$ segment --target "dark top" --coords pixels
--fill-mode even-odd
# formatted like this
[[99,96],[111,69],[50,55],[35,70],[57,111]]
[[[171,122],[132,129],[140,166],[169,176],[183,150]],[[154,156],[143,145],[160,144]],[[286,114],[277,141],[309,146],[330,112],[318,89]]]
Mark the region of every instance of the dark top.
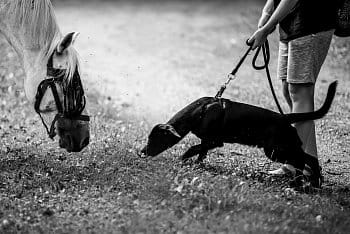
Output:
[[[286,42],[304,36],[324,31],[330,30],[335,28],[337,11],[336,8],[336,0],[299,0],[299,1],[293,10],[279,23],[280,39],[281,41]],[[275,8],[276,9],[281,0],[274,0]]]

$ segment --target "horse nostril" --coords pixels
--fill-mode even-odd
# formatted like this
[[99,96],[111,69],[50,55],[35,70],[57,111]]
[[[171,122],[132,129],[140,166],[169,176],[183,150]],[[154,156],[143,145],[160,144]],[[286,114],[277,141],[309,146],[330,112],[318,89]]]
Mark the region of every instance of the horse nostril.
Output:
[[89,143],[89,137],[86,137],[82,143],[81,147],[83,148],[87,146]]
[[67,135],[67,142],[70,148],[73,148],[74,146],[74,141],[72,136],[71,135]]

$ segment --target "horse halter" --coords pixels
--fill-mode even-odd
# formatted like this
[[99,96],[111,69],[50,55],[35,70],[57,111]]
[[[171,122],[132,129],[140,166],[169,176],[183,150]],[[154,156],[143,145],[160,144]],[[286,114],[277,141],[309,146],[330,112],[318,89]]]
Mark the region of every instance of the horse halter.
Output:
[[[45,128],[50,138],[52,139],[56,136],[55,129],[55,123],[60,119],[65,119],[85,121],[89,121],[90,117],[87,115],[83,115],[81,114],[85,107],[86,101],[83,88],[78,70],[76,69],[74,74],[71,80],[65,82],[65,74],[63,69],[57,69],[53,67],[53,57],[54,53],[50,57],[48,61],[47,68],[47,75],[48,79],[43,80],[39,85],[37,91],[35,99],[34,108],[36,112],[40,117]],[[51,124],[50,129],[46,124],[40,112],[40,106],[42,99],[48,88],[50,88],[54,97],[56,106],[58,112],[55,116]],[[61,102],[57,89],[56,84],[62,86],[63,90],[63,102]]]

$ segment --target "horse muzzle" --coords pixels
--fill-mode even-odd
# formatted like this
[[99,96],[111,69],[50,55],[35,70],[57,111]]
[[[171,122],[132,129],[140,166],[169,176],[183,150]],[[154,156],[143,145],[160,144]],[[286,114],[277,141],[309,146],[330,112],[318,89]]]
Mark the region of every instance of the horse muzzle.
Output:
[[89,137],[87,137],[83,140],[81,144],[77,144],[72,137],[68,137],[69,140],[63,140],[62,137],[59,141],[59,146],[62,148],[66,149],[68,153],[75,152],[81,152],[89,143]]
[[57,120],[57,132],[60,139],[59,140],[59,145],[60,147],[65,149],[69,152],[79,152],[83,150],[90,143],[89,121],[70,119],[62,117]]

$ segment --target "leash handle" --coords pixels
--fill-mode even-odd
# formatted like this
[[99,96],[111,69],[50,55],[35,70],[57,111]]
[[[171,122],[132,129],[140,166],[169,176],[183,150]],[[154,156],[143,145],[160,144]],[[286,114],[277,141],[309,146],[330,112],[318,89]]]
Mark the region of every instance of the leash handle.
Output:
[[[284,115],[283,111],[278,101],[277,96],[274,89],[272,82],[270,73],[268,65],[270,61],[270,52],[269,43],[267,39],[266,40],[262,46],[258,47],[256,52],[253,58],[252,63],[253,68],[257,70],[261,70],[265,69],[267,77],[267,78],[273,98],[280,114]],[[257,64],[257,59],[260,53],[260,51],[262,51],[264,62],[264,64],[260,66],[258,65]],[[247,40],[247,44],[253,44],[248,42]]]
[[[252,65],[254,69],[259,70],[265,69],[267,68],[270,61],[270,50],[268,41],[266,40],[264,44],[262,46],[258,47],[256,52],[254,56],[252,61]],[[262,51],[264,60],[264,64],[262,65],[261,66],[257,65],[257,59],[261,51]]]
[[254,41],[250,42],[249,41],[249,37],[246,41],[246,45],[250,47],[252,47],[254,43]]
[[[268,65],[270,60],[270,58],[269,45],[267,39],[265,43],[262,47],[264,61],[264,65],[260,67],[253,67],[258,70],[262,69],[260,68],[265,68],[266,73],[268,82],[270,87],[270,89],[277,107],[281,115],[284,115],[284,113],[279,103],[273,86],[269,69]],[[256,65],[253,59],[253,66]]]

